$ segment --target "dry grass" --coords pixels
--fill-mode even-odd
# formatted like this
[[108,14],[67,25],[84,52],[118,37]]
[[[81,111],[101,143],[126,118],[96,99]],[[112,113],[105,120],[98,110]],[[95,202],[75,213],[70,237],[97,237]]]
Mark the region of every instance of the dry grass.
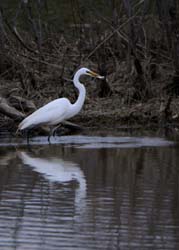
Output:
[[[74,24],[74,29],[78,34],[77,38],[70,39],[63,34],[57,34],[50,32],[40,44],[33,38],[32,34],[12,29],[8,22],[4,22],[4,43],[0,52],[0,83],[1,97],[6,98],[9,103],[14,106],[12,102],[13,96],[18,96],[32,101],[37,108],[53,99],[64,96],[75,102],[78,93],[74,89],[71,80],[75,70],[82,66],[88,67],[105,75],[107,80],[105,87],[97,81],[85,79],[85,85],[87,89],[87,96],[84,108],[80,115],[73,119],[75,121],[90,126],[97,124],[100,126],[119,126],[125,124],[129,125],[144,124],[159,124],[164,123],[177,122],[179,109],[178,100],[179,79],[177,73],[176,48],[177,31],[173,31],[175,23],[177,19],[171,17],[166,27],[165,17],[156,14],[148,13],[142,16],[141,11],[144,5],[129,6],[124,4],[117,16],[113,16],[111,22],[105,17],[98,14],[94,16],[94,21],[86,25],[80,25],[80,30]],[[16,107],[20,111],[26,114],[32,111],[29,109],[24,109],[24,104],[20,103]],[[129,7],[133,8],[134,13],[129,11]]]

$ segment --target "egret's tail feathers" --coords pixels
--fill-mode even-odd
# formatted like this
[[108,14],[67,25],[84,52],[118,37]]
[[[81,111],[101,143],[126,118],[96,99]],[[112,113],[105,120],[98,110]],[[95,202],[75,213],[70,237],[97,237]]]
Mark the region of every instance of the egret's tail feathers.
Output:
[[28,118],[30,117],[28,117],[24,119],[18,126],[18,130],[23,130],[31,127],[32,126],[32,122],[30,122]]
[[19,124],[18,129],[19,130],[31,129],[37,126],[39,126],[43,125],[43,122],[39,122],[36,118],[36,115],[35,117],[33,113],[32,115],[31,115],[27,117]]
[[25,127],[25,118],[18,126],[17,132],[18,130],[22,130],[25,129],[26,125]]

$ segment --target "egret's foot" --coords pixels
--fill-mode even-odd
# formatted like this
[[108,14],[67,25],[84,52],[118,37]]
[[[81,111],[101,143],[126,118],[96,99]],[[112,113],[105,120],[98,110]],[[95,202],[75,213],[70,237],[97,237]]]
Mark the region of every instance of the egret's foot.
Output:
[[49,134],[48,137],[48,143],[51,144],[50,137],[51,139],[51,134]]
[[56,135],[56,129],[54,129],[52,134],[54,138]]
[[54,128],[53,127],[52,134],[54,138],[56,135],[56,133],[57,129],[61,126],[61,124],[59,125]]

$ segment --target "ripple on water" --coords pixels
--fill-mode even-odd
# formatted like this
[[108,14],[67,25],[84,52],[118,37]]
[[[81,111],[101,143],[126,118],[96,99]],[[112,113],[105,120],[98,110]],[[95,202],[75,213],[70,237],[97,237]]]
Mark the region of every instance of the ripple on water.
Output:
[[[149,147],[156,147],[171,146],[175,143],[164,138],[156,137],[130,137],[122,136],[124,137],[102,136],[88,136],[80,135],[76,136],[61,136],[51,137],[51,144],[54,144],[65,145],[69,147],[88,148],[126,148]],[[24,138],[17,138],[5,137],[1,139],[0,146],[15,146],[26,145],[28,141]],[[44,145],[48,144],[48,142],[47,137],[34,137],[30,139],[30,145]]]
[[108,249],[113,250],[126,249],[173,249],[179,249],[179,239],[177,233],[179,229],[178,204],[178,169],[179,157],[178,150],[173,143],[160,138],[118,137],[102,137],[72,136],[70,137],[60,137],[60,145],[55,145],[35,147],[30,150],[18,148],[5,151],[0,149],[0,186],[1,190],[0,203],[0,249],[34,250],[38,249],[57,250],[73,250]]

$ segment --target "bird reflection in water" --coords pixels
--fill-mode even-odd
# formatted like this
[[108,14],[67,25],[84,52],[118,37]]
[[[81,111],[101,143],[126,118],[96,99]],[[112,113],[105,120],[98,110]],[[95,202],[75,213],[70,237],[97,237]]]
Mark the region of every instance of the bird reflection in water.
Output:
[[71,183],[71,181],[75,181],[79,184],[75,191],[75,200],[74,202],[76,214],[78,215],[84,212],[85,207],[86,187],[86,180],[83,172],[78,165],[78,164],[55,157],[47,158],[33,156],[30,154],[26,152],[22,151],[18,151],[18,155],[21,160],[22,160],[23,164],[33,167],[33,170],[41,174],[46,179],[50,182],[54,182],[59,183],[65,185],[67,185]]

